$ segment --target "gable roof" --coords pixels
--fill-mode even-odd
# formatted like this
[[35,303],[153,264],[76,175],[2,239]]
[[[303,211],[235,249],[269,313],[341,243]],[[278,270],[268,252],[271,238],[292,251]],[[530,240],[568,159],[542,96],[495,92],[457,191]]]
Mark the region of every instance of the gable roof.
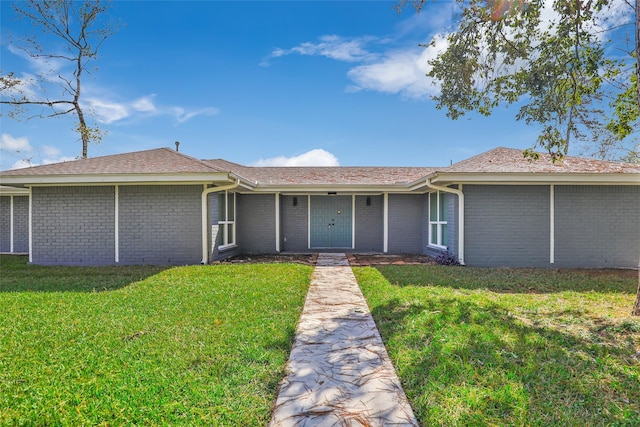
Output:
[[359,186],[376,185],[380,186],[397,185],[409,185],[424,178],[438,168],[424,167],[288,167],[253,167],[245,166],[219,159],[204,161],[208,164],[219,169],[227,170],[242,177],[252,181],[259,187],[264,186],[268,187],[277,186]]
[[97,174],[132,174],[181,173],[226,172],[202,161],[168,148],[159,148],[150,150],[89,158],[11,170],[2,172],[2,176],[29,175],[74,175]]
[[562,162],[553,163],[549,154],[540,152],[540,160],[533,160],[525,158],[522,150],[499,147],[459,162],[443,170],[450,173],[462,172],[469,173],[640,173],[640,166],[628,163],[599,160],[595,159],[566,156]]
[[164,148],[85,159],[0,172],[0,178],[3,185],[19,186],[45,184],[88,185],[111,183],[191,183],[223,185],[239,180],[242,187],[259,192],[302,191],[425,191],[427,178],[434,184],[445,185],[453,183],[599,183],[640,184],[640,165],[567,156],[561,163],[554,164],[548,154],[541,154],[541,160],[529,160],[524,157],[521,150],[500,147],[446,167],[260,167],[244,166],[221,159],[209,160],[200,160],[168,148]]
[[150,150],[105,156],[77,160],[4,171],[0,174],[3,184],[28,183],[77,183],[162,181],[160,182],[209,181],[222,180],[226,182],[230,180],[228,171],[221,170],[202,161],[168,148],[159,148]]
[[500,147],[454,164],[449,167],[439,170],[429,178],[433,184],[445,185],[456,183],[521,184],[541,183],[566,184],[640,184],[640,165],[633,164],[567,156],[560,162],[554,164],[549,154],[540,153],[540,159],[534,160],[525,158],[522,150]]

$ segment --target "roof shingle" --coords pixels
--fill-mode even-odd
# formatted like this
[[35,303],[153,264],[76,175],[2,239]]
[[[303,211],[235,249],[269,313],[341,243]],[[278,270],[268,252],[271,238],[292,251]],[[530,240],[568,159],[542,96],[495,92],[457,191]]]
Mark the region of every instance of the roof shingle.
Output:
[[150,150],[90,158],[12,170],[2,172],[2,176],[26,176],[107,174],[162,174],[228,172],[220,170],[202,161],[168,148],[160,148]]
[[325,185],[380,185],[409,184],[426,177],[437,168],[419,167],[250,167],[237,164],[220,159],[204,161],[214,167],[232,172],[259,185],[275,186],[280,185],[298,185],[302,186]]
[[445,169],[438,170],[439,172],[456,173],[583,173],[640,173],[640,165],[633,164],[567,156],[562,162],[554,164],[549,154],[541,154],[540,160],[531,160],[524,157],[522,150],[500,147],[456,163]]

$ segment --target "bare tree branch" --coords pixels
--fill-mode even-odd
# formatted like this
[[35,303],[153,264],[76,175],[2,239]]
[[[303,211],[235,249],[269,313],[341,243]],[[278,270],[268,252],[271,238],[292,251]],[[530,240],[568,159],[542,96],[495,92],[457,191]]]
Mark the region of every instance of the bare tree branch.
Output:
[[[17,118],[25,107],[32,106],[47,106],[54,111],[50,114],[41,114],[31,115],[27,120],[34,117],[54,117],[72,114],[77,118],[77,128],[82,144],[82,157],[86,159],[89,143],[100,141],[102,135],[99,128],[89,126],[81,102],[84,72],[89,64],[97,58],[100,47],[116,30],[114,26],[101,20],[109,8],[100,0],[58,0],[54,1],[28,0],[14,5],[14,11],[21,18],[29,21],[46,34],[62,40],[65,52],[59,52],[57,48],[48,49],[37,35],[21,35],[17,47],[36,60],[60,60],[70,63],[71,69],[66,77],[63,70],[54,70],[58,83],[54,83],[53,78],[46,74],[41,74],[36,81],[43,89],[35,95],[26,92],[23,87],[27,82],[17,78],[13,72],[0,77],[0,103],[16,107],[9,115]],[[49,100],[43,88],[53,83],[62,89],[61,99]],[[54,107],[60,105],[71,105],[71,108],[58,112]]]

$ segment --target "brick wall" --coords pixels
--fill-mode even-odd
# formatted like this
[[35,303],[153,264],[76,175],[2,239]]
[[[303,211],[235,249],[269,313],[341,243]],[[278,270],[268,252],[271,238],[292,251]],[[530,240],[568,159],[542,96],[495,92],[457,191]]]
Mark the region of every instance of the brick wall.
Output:
[[11,198],[10,196],[0,196],[0,252],[10,252],[11,250],[10,241],[11,243],[11,214],[10,210]]
[[[365,252],[383,252],[383,233],[384,229],[383,222],[383,196],[356,196],[355,201],[355,250]],[[368,197],[370,201],[370,205],[365,204]]]
[[36,187],[32,189],[33,248],[32,261],[36,264],[98,265],[114,263],[115,254],[114,222],[115,202],[114,187],[96,186],[94,187]]
[[29,196],[14,196],[14,252],[19,253],[27,253],[29,250]]
[[198,264],[202,259],[201,215],[201,200],[202,186],[197,185],[183,186],[163,185],[159,186],[119,186],[119,243],[121,264]]
[[473,266],[498,266],[545,267],[549,265],[549,247],[550,225],[549,207],[550,203],[549,186],[525,186],[465,185],[463,189],[465,196],[465,256],[467,264]]
[[241,249],[241,253],[253,254],[258,253],[271,254],[276,253],[276,233],[275,194],[265,194],[249,195],[243,194],[238,196],[237,203],[237,242]]
[[637,267],[640,255],[640,186],[555,186],[555,267]]
[[388,203],[389,205],[389,245],[388,249],[389,253],[411,253],[418,254],[423,253],[423,222],[425,217],[424,208],[424,195],[406,195],[390,194]]
[[[281,250],[289,252],[308,252],[308,195],[301,195],[297,196],[281,196]],[[297,198],[297,206],[293,205],[293,197]]]

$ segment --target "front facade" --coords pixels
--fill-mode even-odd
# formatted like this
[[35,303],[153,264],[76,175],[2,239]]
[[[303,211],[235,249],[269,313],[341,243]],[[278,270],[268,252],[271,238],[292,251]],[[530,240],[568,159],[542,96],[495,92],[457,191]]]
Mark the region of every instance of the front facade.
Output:
[[445,168],[377,168],[373,167],[301,168],[252,168],[220,160],[198,160],[169,149],[159,149],[2,172],[0,199],[0,252],[28,253],[31,263],[69,265],[154,264],[189,264],[206,263],[240,254],[266,254],[335,251],[376,253],[449,254],[464,264],[480,266],[545,267],[637,267],[640,260],[640,166],[568,157],[562,165],[555,165],[544,159],[533,163],[523,159],[520,150],[499,148]]

